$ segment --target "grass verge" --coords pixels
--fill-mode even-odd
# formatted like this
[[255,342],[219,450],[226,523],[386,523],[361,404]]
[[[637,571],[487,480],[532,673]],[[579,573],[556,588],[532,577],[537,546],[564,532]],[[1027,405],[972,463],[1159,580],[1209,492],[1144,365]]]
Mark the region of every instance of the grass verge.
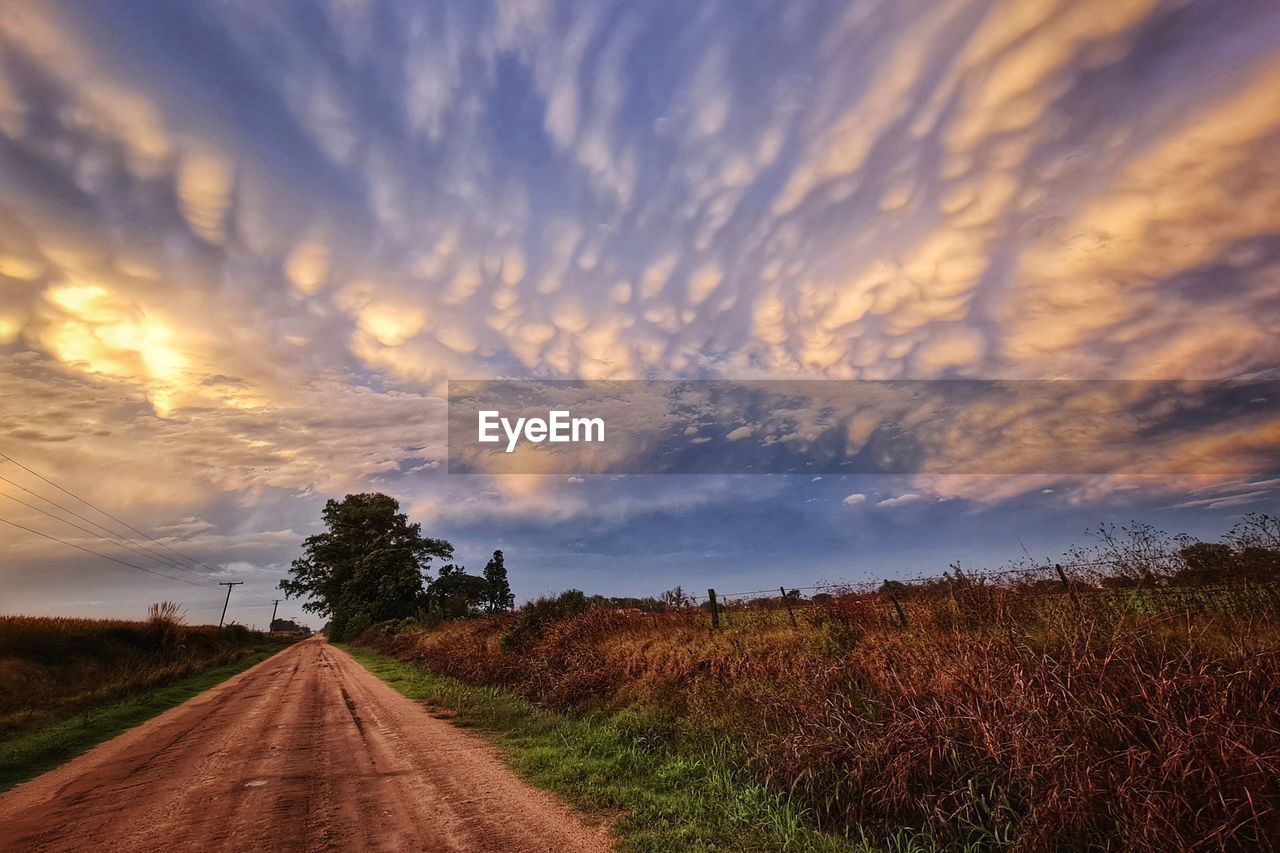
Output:
[[87,751],[93,747],[183,702],[276,654],[281,649],[271,649],[255,653],[233,663],[213,668],[170,684],[50,722],[41,722],[0,735],[0,793],[29,780]]
[[559,794],[584,812],[611,818],[622,849],[638,851],[869,851],[869,845],[823,834],[810,826],[807,814],[789,804],[786,798],[744,777],[726,756],[711,748],[698,756],[636,740],[607,717],[569,716],[544,709],[505,690],[473,686],[449,677],[437,676],[363,646],[342,645],[361,665],[407,697],[448,712],[452,723],[494,735],[510,766],[528,782]]

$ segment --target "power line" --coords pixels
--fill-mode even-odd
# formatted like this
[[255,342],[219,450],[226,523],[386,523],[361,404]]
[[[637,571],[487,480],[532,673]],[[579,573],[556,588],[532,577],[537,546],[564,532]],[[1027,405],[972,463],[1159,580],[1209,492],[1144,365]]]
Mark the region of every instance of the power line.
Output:
[[174,577],[153,569],[135,564],[76,544],[68,541],[0,517],[0,521],[11,526],[76,549],[111,561],[115,563],[182,583],[207,589],[214,589],[215,587],[184,578]]
[[[167,574],[160,571],[111,556],[1,517],[0,522],[49,540],[113,562],[123,566],[131,568],[173,581],[183,583],[203,589],[215,590],[217,586]],[[7,494],[0,493],[0,495],[43,514],[48,517],[73,527],[109,544],[114,544],[99,534],[74,522],[59,517],[39,507]],[[53,505],[110,533],[111,531],[54,502],[48,501]],[[268,603],[259,599],[242,603],[243,607],[265,607]],[[0,476],[4,481],[16,486],[26,492],[47,501],[47,499]],[[191,571],[189,567],[175,564],[171,567]],[[130,541],[121,537],[121,544],[131,546]],[[278,606],[279,600],[272,600],[273,607]],[[241,585],[241,581],[231,585]],[[223,615],[225,619],[225,601]],[[230,588],[228,584],[228,601]],[[167,566],[171,564],[162,563]]]
[[[101,557],[122,565],[175,581],[205,589],[214,590],[218,587],[205,583],[200,583],[185,578],[172,576],[145,566],[141,566],[79,545],[0,517],[0,521],[28,532],[93,555]],[[256,599],[241,603],[241,607],[264,608],[268,603],[277,604],[279,600],[269,601]],[[99,539],[104,538],[89,530],[65,519],[60,519],[48,513],[44,513],[50,517],[70,525]],[[2,495],[38,511],[45,512],[39,508],[8,495]]]
[[5,453],[0,453],[0,458],[8,461],[44,482],[128,529],[181,558],[216,573],[216,569],[169,546],[133,526],[36,472]]
[[[189,573],[201,579],[205,576],[192,567],[168,558],[146,545],[123,535],[55,501],[0,475],[0,480],[103,531],[118,540],[120,544],[167,567]],[[41,475],[4,453],[0,453],[0,459],[6,460],[85,505],[179,557],[213,572],[218,570],[169,546]],[[206,583],[198,583],[115,558],[22,526],[4,519],[0,521],[91,554],[168,579],[207,589],[217,589]],[[101,535],[1,491],[0,495],[37,511],[52,519],[72,526],[109,544],[115,544]],[[264,608],[269,601],[251,600],[239,606]]]
[[[0,493],[0,497],[3,497],[41,513],[48,517],[73,527],[98,539],[109,544],[114,544],[99,534],[88,528],[66,519],[61,518],[34,505],[8,494]],[[177,564],[172,564],[165,563],[163,564],[171,568],[180,568]],[[145,556],[147,555],[142,552],[136,552]],[[130,545],[126,542],[122,544]]]
[[[195,573],[195,569],[165,557],[144,545],[139,544],[80,514],[22,486],[0,475],[0,480],[13,486],[101,530],[114,537],[122,545],[140,555],[151,559],[167,567],[188,572]],[[105,541],[109,541],[99,533],[56,515],[40,507],[0,491],[0,496],[25,506],[63,523],[67,524]]]

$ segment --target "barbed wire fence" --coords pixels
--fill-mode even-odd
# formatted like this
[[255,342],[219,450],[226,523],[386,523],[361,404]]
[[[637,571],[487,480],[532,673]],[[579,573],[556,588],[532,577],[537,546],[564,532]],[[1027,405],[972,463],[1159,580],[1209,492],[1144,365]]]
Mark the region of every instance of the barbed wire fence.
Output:
[[1172,583],[1169,575],[1151,571],[1151,566],[1180,565],[1185,558],[1181,551],[1157,551],[1131,556],[1043,561],[994,570],[964,569],[955,563],[944,573],[873,581],[832,581],[800,586],[786,584],[766,589],[722,592],[709,588],[706,595],[686,594],[686,612],[708,612],[711,627],[719,628],[722,618],[730,619],[735,612],[786,609],[791,625],[797,625],[796,611],[853,600],[880,606],[894,623],[904,627],[910,623],[909,610],[920,604],[983,590],[1015,594],[1020,598],[1065,598],[1079,608],[1088,600],[1100,597],[1132,602],[1137,595],[1147,607],[1173,604],[1198,608],[1280,598],[1280,580],[1250,580],[1247,575],[1237,580],[1186,584]]

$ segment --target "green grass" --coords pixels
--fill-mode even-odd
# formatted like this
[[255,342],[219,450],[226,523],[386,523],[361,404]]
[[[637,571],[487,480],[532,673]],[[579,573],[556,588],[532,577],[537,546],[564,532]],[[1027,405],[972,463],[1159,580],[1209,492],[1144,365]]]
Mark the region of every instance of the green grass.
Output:
[[[745,777],[724,754],[712,747],[697,756],[630,736],[607,717],[570,716],[549,711],[502,689],[475,687],[452,678],[437,676],[364,647],[343,645],[344,649],[368,670],[408,697],[448,713],[453,723],[493,734],[512,769],[532,784],[553,791],[589,814],[611,818],[622,849],[640,851],[869,851],[873,846],[825,835],[813,828],[806,813],[790,805],[786,798]],[[889,844],[892,849],[930,849],[904,837]]]
[[91,748],[185,701],[279,652],[278,648],[255,653],[233,663],[213,668],[170,684],[54,721],[38,723],[5,733],[0,739],[0,792],[33,778],[87,751]]

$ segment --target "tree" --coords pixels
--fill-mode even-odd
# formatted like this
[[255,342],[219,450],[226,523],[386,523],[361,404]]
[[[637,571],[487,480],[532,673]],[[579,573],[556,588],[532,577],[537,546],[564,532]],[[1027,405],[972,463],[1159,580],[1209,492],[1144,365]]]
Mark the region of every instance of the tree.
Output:
[[514,598],[510,588],[507,572],[504,563],[504,556],[502,550],[495,550],[492,557],[486,565],[483,571],[483,577],[489,588],[485,604],[487,612],[494,613],[509,610],[513,604]]
[[911,587],[908,584],[901,581],[885,579],[881,586],[878,588],[878,592],[883,595],[903,595],[911,591]]
[[270,624],[270,632],[274,633],[278,632],[285,633],[299,634],[305,636],[309,636],[311,632],[309,628],[299,624],[293,620],[279,618],[274,620]]
[[1175,580],[1181,583],[1196,584],[1203,584],[1229,580],[1237,569],[1237,558],[1230,546],[1225,544],[1183,540],[1185,543],[1180,549],[1178,553],[1186,567],[1175,574]]
[[1254,513],[1245,516],[1244,520],[1233,527],[1226,537],[1236,551],[1236,557],[1242,576],[1251,580],[1272,580],[1280,575],[1280,517]]
[[490,586],[486,578],[466,573],[465,567],[449,564],[441,567],[438,578],[428,584],[424,598],[428,609],[435,608],[446,618],[459,618],[471,615],[481,607],[486,605],[490,592]]
[[288,597],[307,597],[302,609],[328,617],[330,635],[334,640],[356,635],[373,623],[412,615],[423,590],[424,580],[431,558],[449,559],[454,550],[446,540],[423,537],[418,523],[410,523],[394,498],[378,493],[348,495],[341,501],[327,500],[322,516],[327,531],[307,538],[303,544],[304,556],[293,561],[289,571],[291,576],[278,584]]
[[665,609],[672,609],[676,610],[685,608],[692,603],[691,597],[683,591],[682,586],[678,585],[677,586],[660,594],[659,599]]

